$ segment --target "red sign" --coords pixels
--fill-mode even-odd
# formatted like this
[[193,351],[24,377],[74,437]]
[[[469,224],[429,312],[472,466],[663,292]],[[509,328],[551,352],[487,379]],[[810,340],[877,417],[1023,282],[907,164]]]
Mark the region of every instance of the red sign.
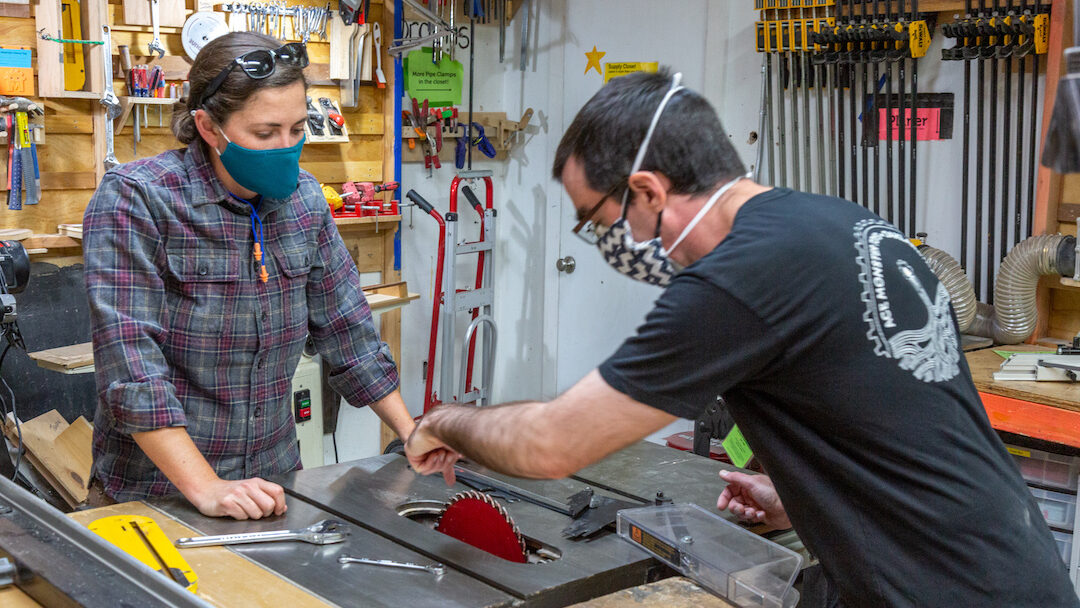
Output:
[[[940,124],[941,108],[918,108],[916,116],[916,132],[918,140],[922,141],[935,140],[940,140]],[[896,140],[900,139],[898,124],[900,113],[899,108],[892,108],[891,116],[887,116],[886,109],[879,109],[879,140],[888,140],[888,133],[885,128],[887,123],[892,130],[891,139]],[[911,109],[904,108],[904,139],[910,139],[911,121]]]

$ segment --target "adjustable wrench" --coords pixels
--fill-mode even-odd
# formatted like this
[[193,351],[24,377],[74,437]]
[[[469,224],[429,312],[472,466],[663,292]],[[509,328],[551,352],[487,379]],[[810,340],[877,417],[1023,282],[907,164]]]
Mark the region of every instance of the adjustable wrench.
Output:
[[442,563],[437,563],[430,565],[419,564],[389,560],[380,560],[342,555],[338,557],[338,562],[341,564],[355,563],[369,565],[426,571],[436,576],[442,576],[445,572],[445,567]]
[[106,171],[120,164],[114,154],[113,139],[114,130],[113,125],[114,120],[121,114],[121,110],[119,100],[113,91],[113,77],[111,55],[111,31],[109,25],[103,25],[103,45],[104,91],[100,103],[105,106],[105,124],[106,154],[103,161]]
[[150,54],[158,53],[159,58],[164,56],[166,50],[160,42],[159,33],[159,0],[151,0],[151,15],[153,38],[148,46]]

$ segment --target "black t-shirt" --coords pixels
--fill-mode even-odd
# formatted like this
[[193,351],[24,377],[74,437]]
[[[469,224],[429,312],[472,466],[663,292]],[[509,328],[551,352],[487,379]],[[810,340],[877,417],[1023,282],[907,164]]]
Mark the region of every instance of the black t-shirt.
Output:
[[612,387],[636,400],[691,420],[722,394],[748,442],[768,472],[800,537],[821,562],[847,605],[1052,607],[1080,605],[1048,528],[1018,470],[988,422],[959,345],[958,332],[946,292],[915,249],[894,227],[852,202],[776,188],[751,199],[737,213],[731,233],[714,250],[679,274],[662,294],[641,328],[598,371]]

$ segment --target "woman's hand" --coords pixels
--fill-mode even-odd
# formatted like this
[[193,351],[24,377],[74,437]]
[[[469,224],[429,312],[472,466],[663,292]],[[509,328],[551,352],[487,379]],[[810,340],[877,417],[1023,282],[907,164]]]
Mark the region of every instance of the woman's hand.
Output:
[[258,478],[252,478],[243,480],[217,480],[206,483],[187,497],[202,514],[211,517],[231,517],[238,520],[256,519],[285,513],[287,509],[284,490],[280,485]]
[[751,475],[730,471],[722,470],[719,474],[728,484],[718,499],[717,508],[721,510],[727,509],[745,521],[756,523],[762,522],[776,529],[784,529],[792,527],[779,497],[769,477],[765,475]]

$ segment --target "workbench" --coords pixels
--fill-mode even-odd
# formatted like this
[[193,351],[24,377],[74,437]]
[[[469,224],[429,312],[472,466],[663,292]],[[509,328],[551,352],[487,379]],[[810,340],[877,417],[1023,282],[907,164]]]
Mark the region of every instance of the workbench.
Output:
[[995,381],[992,374],[999,369],[1004,359],[995,350],[1014,352],[1052,352],[1052,348],[1029,345],[1014,345],[965,353],[974,382],[991,423],[996,430],[1002,431],[1080,449],[1080,383],[1019,381]]
[[[731,605],[696,586],[610,531],[586,542],[566,540],[559,535],[567,517],[522,500],[504,505],[526,537],[556,549],[560,557],[544,563],[513,564],[431,530],[424,522],[399,515],[403,505],[424,501],[444,501],[465,486],[447,487],[440,476],[416,476],[401,456],[391,454],[290,473],[273,479],[287,488],[287,514],[250,522],[204,517],[180,496],[121,504],[70,514],[81,526],[108,515],[128,514],[152,516],[171,540],[186,536],[302,528],[326,518],[345,522],[349,535],[344,543],[322,545],[288,542],[183,549],[182,554],[198,576],[198,596],[215,607],[288,605],[294,608],[322,608],[328,606],[423,606],[491,608],[582,605],[591,608],[621,606],[712,607],[725,608]],[[599,495],[653,497],[659,492],[677,502],[696,503],[715,512],[715,499],[725,485],[716,472],[731,465],[642,441],[568,478],[557,480],[519,480],[483,472],[558,501],[587,486]],[[426,572],[337,563],[341,554],[424,564],[438,561],[448,566],[445,575],[437,578]],[[21,593],[10,589],[0,594],[0,605],[18,605]],[[801,545],[792,533],[787,545],[798,550]]]

